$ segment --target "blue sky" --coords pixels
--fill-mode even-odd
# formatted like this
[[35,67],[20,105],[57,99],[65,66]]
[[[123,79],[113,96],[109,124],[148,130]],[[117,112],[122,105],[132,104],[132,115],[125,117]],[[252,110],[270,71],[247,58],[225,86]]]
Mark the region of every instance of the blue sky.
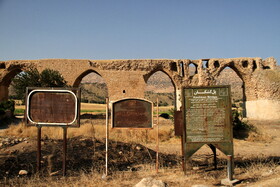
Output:
[[189,59],[214,58],[253,57],[265,58],[273,56],[280,62],[280,0],[0,0],[0,60],[57,58],[76,59]]

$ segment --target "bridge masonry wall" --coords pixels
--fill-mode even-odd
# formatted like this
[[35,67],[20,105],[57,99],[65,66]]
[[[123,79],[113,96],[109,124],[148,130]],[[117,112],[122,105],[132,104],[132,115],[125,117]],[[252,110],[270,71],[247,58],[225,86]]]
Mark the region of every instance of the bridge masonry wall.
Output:
[[[172,81],[175,89],[176,103],[178,111],[181,105],[181,100],[180,91],[182,87],[191,86],[202,86],[215,85],[218,77],[223,70],[228,67],[234,70],[244,83],[244,94],[246,107],[247,117],[257,119],[280,119],[280,108],[279,104],[280,98],[280,71],[275,59],[271,57],[264,60],[260,58],[242,58],[220,59],[200,59],[196,60],[184,59],[155,59],[141,60],[93,60],[59,59],[25,60],[0,61],[0,101],[8,99],[8,88],[13,77],[20,72],[28,69],[34,67],[41,71],[47,68],[59,71],[70,86],[79,86],[83,77],[92,72],[96,73],[103,77],[108,87],[108,94],[111,101],[132,97],[143,98],[147,80],[152,74],[158,71],[162,71],[168,75]],[[196,68],[196,72],[193,74],[190,73],[190,67],[191,63]]]

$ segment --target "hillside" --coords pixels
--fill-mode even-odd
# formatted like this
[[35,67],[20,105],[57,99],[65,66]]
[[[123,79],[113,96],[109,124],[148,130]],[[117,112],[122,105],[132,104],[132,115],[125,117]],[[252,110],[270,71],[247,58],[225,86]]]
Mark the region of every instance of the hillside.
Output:
[[106,84],[102,83],[98,83],[94,82],[96,83],[81,83],[81,101],[87,103],[105,103],[106,97],[108,97],[108,92]]
[[231,85],[232,98],[234,101],[238,101],[243,99],[243,89],[242,87],[243,83],[242,81],[234,71],[230,68],[225,68],[221,73],[217,81],[217,85]]

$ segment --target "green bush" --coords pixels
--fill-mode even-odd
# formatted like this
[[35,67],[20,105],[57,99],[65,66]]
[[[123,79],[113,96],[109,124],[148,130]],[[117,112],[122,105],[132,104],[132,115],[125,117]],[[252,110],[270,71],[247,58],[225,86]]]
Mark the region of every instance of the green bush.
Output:
[[15,108],[15,104],[14,100],[8,100],[6,101],[0,102],[0,115],[4,115],[8,109],[9,110],[13,113],[14,113]]

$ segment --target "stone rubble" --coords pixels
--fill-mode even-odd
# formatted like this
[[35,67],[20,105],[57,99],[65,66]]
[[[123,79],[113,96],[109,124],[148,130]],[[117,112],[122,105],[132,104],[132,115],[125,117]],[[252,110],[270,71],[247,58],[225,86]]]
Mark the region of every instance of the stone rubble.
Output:
[[3,148],[11,146],[18,144],[22,142],[28,143],[28,138],[19,138],[11,137],[7,138],[3,137],[0,137],[0,148]]
[[161,180],[157,180],[151,177],[146,177],[148,178],[143,178],[140,182],[135,185],[134,187],[167,187],[168,185],[162,181]]

